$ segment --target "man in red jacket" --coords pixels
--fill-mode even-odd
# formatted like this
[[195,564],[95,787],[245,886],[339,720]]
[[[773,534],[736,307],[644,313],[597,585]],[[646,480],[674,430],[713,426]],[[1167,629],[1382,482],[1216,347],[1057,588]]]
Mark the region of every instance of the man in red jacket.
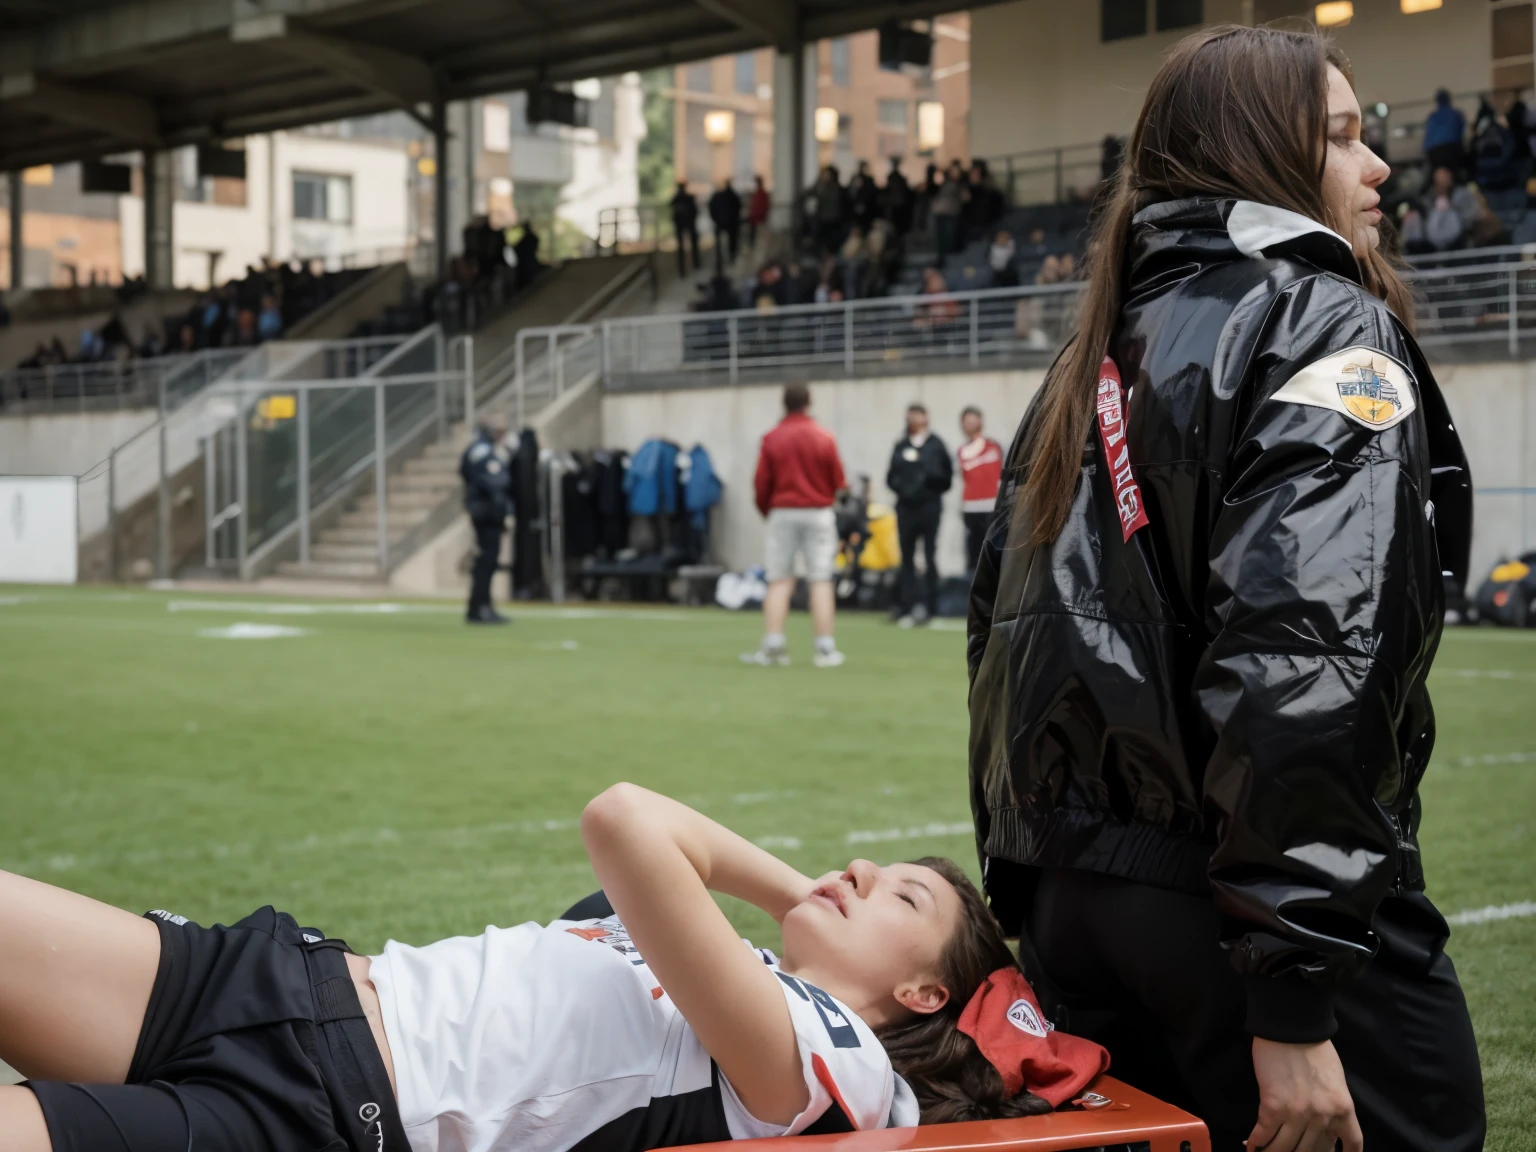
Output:
[[837,536],[833,503],[846,483],[834,436],[809,417],[810,393],[804,382],[791,382],[785,387],[783,400],[786,416],[763,438],[755,479],[756,504],[767,520],[765,568],[769,587],[764,603],[764,638],[758,651],[741,656],[744,663],[762,665],[789,664],[784,628],[796,578],[794,567],[797,554],[804,560],[816,644],[812,662],[818,667],[836,667],[845,661],[834,640],[835,597],[833,583]]
[[1000,484],[1003,461],[1003,449],[997,442],[983,435],[983,414],[975,406],[967,406],[962,413],[960,422],[966,440],[956,452],[963,481],[962,511],[966,534],[967,572],[974,573],[986,533],[991,521]]

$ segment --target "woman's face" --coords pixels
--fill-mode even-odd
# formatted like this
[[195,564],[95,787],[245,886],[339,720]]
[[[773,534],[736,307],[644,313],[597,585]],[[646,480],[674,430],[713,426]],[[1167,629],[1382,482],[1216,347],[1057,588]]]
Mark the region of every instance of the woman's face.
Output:
[[873,1027],[897,1017],[904,1011],[931,1012],[943,1006],[948,995],[938,982],[942,952],[962,921],[961,899],[947,880],[927,867],[904,862],[881,867],[863,859],[853,861],[843,873],[823,877],[806,900],[795,906],[783,919],[784,968],[805,976],[853,1008]]
[[1389,166],[1366,147],[1361,138],[1361,113],[1355,93],[1340,70],[1331,64],[1328,69],[1328,137],[1323,183],[1323,197],[1329,218],[1327,223],[1349,242],[1356,257],[1363,258],[1380,245],[1379,227],[1382,217],[1378,188],[1390,174]]

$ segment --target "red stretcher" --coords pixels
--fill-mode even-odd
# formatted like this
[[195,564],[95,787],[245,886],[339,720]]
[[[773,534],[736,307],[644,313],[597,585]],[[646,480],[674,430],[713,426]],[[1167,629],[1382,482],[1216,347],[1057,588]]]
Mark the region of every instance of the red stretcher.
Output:
[[698,1145],[692,1152],[745,1152],[749,1144],[754,1152],[938,1152],[1068,1152],[1110,1144],[1148,1142],[1152,1152],[1212,1152],[1205,1124],[1195,1117],[1109,1076],[1100,1076],[1088,1090],[1109,1102],[1096,1107],[1002,1121],[986,1121],[879,1130],[837,1135],[788,1137]]

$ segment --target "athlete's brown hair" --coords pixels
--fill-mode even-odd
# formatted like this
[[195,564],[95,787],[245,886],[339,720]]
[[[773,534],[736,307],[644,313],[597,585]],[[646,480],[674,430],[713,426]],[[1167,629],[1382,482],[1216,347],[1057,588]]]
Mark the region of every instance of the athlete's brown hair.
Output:
[[1009,1097],[999,1072],[981,1053],[972,1039],[956,1027],[971,997],[991,973],[1003,967],[1019,967],[985,901],[963,871],[949,859],[930,857],[911,861],[938,873],[951,884],[962,902],[962,921],[941,955],[939,976],[950,997],[937,1013],[912,1016],[877,1031],[895,1071],[911,1086],[920,1105],[922,1124],[1017,1117],[1052,1111],[1049,1103],[1027,1091]]

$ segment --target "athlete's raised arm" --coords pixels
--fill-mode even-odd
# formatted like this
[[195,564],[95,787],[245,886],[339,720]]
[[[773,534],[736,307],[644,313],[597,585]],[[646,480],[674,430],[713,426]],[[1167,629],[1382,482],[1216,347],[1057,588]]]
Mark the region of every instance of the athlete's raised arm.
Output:
[[742,941],[710,895],[710,890],[741,898],[780,920],[812,891],[814,882],[763,850],[685,805],[632,784],[618,783],[588,803],[581,821],[582,836],[601,886],[648,965],[751,1114],[763,1122],[789,1125],[810,1100],[791,1016],[774,973]]

